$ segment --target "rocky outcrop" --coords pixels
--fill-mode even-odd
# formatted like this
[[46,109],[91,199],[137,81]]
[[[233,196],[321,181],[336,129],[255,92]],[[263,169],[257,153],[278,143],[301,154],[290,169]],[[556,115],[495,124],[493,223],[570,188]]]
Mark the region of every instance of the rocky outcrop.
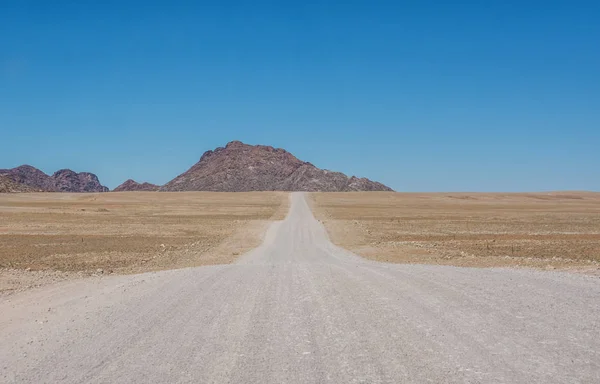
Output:
[[199,161],[187,171],[161,187],[160,191],[226,191],[230,192],[278,190],[285,191],[392,191],[388,186],[364,178],[348,177],[342,173],[320,169],[309,163],[300,160],[285,150],[261,145],[248,145],[238,141],[233,141],[222,147],[204,153]]
[[51,177],[38,169],[28,165],[23,165],[15,168],[0,170],[0,175],[11,180],[16,183],[28,186],[36,190],[50,192],[107,192],[108,188],[100,184],[96,175],[87,172],[77,173],[67,169],[56,171]]
[[24,184],[18,183],[6,176],[0,176],[0,193],[7,193],[30,192],[37,192],[41,190],[29,186]]
[[55,190],[59,192],[107,192],[110,190],[106,187],[101,185],[96,175],[86,172],[77,173],[68,169],[63,169],[54,173],[51,177],[53,179]]
[[113,192],[134,191],[158,191],[160,188],[160,186],[153,184],[145,182],[143,183],[139,183],[131,179],[129,179],[123,183],[114,189],[113,188]]
[[7,177],[16,183],[25,185],[38,190],[45,191],[54,191],[54,183],[50,176],[38,169],[29,165],[24,165],[10,169],[0,169],[0,175]]

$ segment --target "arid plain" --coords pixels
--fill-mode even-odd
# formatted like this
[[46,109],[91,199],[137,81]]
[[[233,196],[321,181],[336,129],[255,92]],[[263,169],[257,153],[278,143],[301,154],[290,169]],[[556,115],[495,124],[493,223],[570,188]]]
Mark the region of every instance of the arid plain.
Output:
[[[284,192],[225,193],[201,192],[122,192],[85,194],[69,193],[34,193],[4,194],[0,196],[0,291],[8,292],[75,277],[143,272],[206,265],[231,263],[242,254],[260,245],[269,222],[283,219],[289,207],[289,194]],[[347,193],[313,193],[306,195],[316,218],[323,222],[333,242],[366,258],[384,262],[436,264],[478,267],[530,267],[600,274],[600,193],[586,192],[526,193],[428,193],[351,192]]]
[[420,263],[480,267],[524,266],[551,269],[567,269],[579,272],[598,273],[600,265],[600,193],[586,192],[518,193],[416,193],[361,192],[357,193],[321,193],[311,194],[312,207],[316,217],[323,222],[333,242],[364,257],[378,261],[398,263]]
[[270,222],[285,217],[289,203],[288,194],[276,192],[232,193],[191,192],[171,193],[144,192],[82,194],[74,193],[24,193],[0,195],[0,291],[9,291],[69,278],[93,274],[132,273],[232,262],[241,254],[261,244],[264,231]]
[[[12,263],[0,280],[13,282],[12,292],[0,294],[0,382],[38,382],[184,383],[188,382],[333,383],[358,382],[399,383],[476,383],[597,383],[600,373],[598,323],[600,288],[598,276],[523,268],[465,268],[427,263],[485,266],[518,266],[568,268],[579,272],[597,270],[598,230],[597,194],[481,195],[477,194],[421,195],[386,193],[319,194],[285,193],[232,194],[135,192],[95,195],[13,195],[3,198],[3,261]],[[64,281],[31,289],[22,289],[42,284],[32,278],[54,273],[55,269],[66,270]],[[330,239],[365,256],[361,258],[331,243]],[[397,262],[383,264],[367,258]],[[80,274],[96,275],[70,280]]]

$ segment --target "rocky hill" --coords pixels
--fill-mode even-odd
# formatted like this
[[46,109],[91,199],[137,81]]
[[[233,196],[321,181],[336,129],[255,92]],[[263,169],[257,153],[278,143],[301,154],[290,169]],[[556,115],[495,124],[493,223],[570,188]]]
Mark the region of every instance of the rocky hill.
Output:
[[27,186],[35,190],[50,192],[107,192],[108,188],[101,185],[96,175],[87,172],[77,173],[67,169],[60,170],[56,172],[51,176],[34,167],[27,165],[23,165],[18,167],[10,169],[0,169],[0,175],[18,184]]
[[284,191],[392,191],[389,187],[365,178],[348,177],[342,173],[320,169],[309,163],[300,160],[285,150],[261,145],[251,146],[238,141],[232,141],[225,146],[204,153],[199,161],[187,171],[161,187],[160,191],[228,191],[232,192],[243,191],[279,190]]
[[39,190],[24,184],[18,183],[6,176],[0,176],[0,193],[5,193],[28,192],[36,192],[41,190]]
[[29,165],[23,165],[18,167],[10,169],[0,169],[0,174],[10,179],[19,184],[25,185],[41,191],[54,191],[54,183],[52,178],[40,170]]
[[54,173],[51,177],[54,181],[54,186],[56,191],[63,192],[107,192],[110,190],[106,187],[101,185],[97,176],[94,174],[86,172],[77,173],[68,169],[63,169]]
[[145,182],[143,183],[139,183],[131,179],[129,179],[123,183],[114,189],[113,188],[113,192],[132,191],[158,191],[160,188],[160,186],[153,184]]

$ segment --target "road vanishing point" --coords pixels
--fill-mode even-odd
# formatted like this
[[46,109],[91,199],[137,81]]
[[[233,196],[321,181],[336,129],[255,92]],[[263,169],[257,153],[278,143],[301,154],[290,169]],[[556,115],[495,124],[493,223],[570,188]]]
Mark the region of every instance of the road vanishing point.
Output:
[[0,298],[0,383],[433,383],[600,383],[600,280],[596,277],[555,272],[504,268],[482,269],[441,266],[388,264],[365,260],[330,243],[324,227],[314,218],[303,194],[294,192],[288,218],[271,226],[262,245],[232,264],[64,282]]

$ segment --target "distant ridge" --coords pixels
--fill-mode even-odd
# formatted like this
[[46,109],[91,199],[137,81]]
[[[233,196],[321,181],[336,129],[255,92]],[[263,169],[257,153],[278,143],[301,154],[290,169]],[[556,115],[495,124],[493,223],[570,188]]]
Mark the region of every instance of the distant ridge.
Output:
[[[317,168],[313,164],[300,160],[284,149],[261,145],[250,145],[237,141],[233,141],[224,146],[205,152],[197,163],[188,170],[161,187],[147,182],[139,183],[130,178],[112,191],[221,191],[225,192],[258,191],[323,191],[327,192],[358,191],[393,191],[383,184],[365,178],[349,177],[342,173]],[[0,192],[109,192],[108,188],[102,185],[95,174],[84,172],[77,173],[69,169],[61,169],[50,176],[29,164],[10,169],[0,169]]]
[[29,165],[24,165],[10,169],[0,169],[0,176],[10,180],[18,185],[27,186],[33,190],[49,192],[107,192],[108,188],[100,184],[97,176],[91,173],[85,172],[77,173],[68,169],[63,169],[55,172],[51,177],[38,169]]
[[145,182],[143,183],[139,183],[131,179],[129,179],[123,183],[114,189],[113,188],[113,192],[134,191],[158,191],[160,188],[160,186],[153,184]]
[[302,161],[283,149],[277,149],[270,146],[244,144],[239,141],[232,141],[224,147],[220,147],[212,151],[205,152],[198,163],[160,188],[161,191],[223,191],[227,192],[250,191],[348,191],[392,191],[392,189],[380,183],[365,178],[349,177],[342,173],[319,169],[310,163]]

